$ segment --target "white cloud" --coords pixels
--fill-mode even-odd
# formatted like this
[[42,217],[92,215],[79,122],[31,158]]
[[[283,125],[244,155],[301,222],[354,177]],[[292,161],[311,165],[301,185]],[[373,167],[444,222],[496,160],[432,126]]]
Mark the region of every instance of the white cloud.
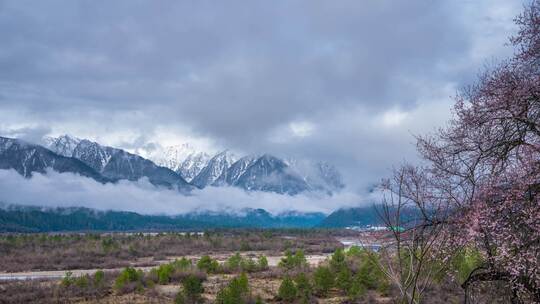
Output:
[[299,122],[293,122],[289,124],[290,129],[293,135],[293,136],[300,137],[305,137],[310,136],[315,129],[315,125],[312,123],[305,121],[301,121]]
[[381,120],[383,125],[387,127],[394,127],[398,126],[408,117],[408,113],[406,112],[401,111],[397,110],[391,110],[384,113],[383,114]]
[[143,214],[166,214],[173,215],[199,210],[222,211],[233,211],[245,208],[261,208],[275,214],[286,211],[323,212],[328,213],[340,207],[355,206],[373,203],[374,198],[364,197],[348,192],[344,192],[333,196],[321,195],[300,195],[292,196],[263,192],[246,192],[238,188],[220,187],[209,187],[202,190],[195,190],[190,196],[184,196],[173,190],[157,188],[144,179],[135,182],[121,181],[116,184],[102,184],[90,179],[69,173],[59,173],[51,171],[46,174],[35,174],[31,179],[26,179],[13,170],[0,170],[0,202],[8,204],[54,207],[84,207],[102,210],[112,210],[131,211]]

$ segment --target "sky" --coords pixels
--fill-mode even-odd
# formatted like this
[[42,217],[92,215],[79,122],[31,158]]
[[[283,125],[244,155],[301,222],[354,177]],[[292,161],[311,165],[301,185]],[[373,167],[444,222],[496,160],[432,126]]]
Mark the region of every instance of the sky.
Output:
[[507,38],[517,31],[512,21],[525,4],[519,0],[412,0],[408,1],[366,0],[319,1],[315,0],[233,1],[121,1],[58,1],[0,0],[0,135],[37,141],[44,135],[69,134],[145,154],[157,148],[189,142],[199,150],[211,152],[229,149],[240,155],[264,152],[282,156],[329,161],[341,171],[350,192],[362,193],[388,174],[391,167],[405,160],[416,160],[414,135],[425,134],[443,125],[450,118],[453,98],[460,88],[472,83],[482,70],[512,53]]

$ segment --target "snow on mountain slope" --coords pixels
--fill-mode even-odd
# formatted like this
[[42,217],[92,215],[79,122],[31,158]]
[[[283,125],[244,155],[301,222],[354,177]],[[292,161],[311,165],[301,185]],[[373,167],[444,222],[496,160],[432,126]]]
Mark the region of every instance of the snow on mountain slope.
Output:
[[63,156],[67,157],[71,157],[73,154],[73,152],[81,140],[75,137],[67,135],[63,135],[56,138],[52,137],[44,137],[45,146],[56,153]]
[[202,152],[193,153],[188,156],[182,163],[180,167],[178,168],[177,172],[181,174],[187,181],[191,182],[207,165],[211,158],[209,154]]
[[99,172],[103,172],[103,170],[107,165],[111,158],[113,154],[117,152],[116,149],[99,145],[100,144],[87,140],[81,140],[75,148],[70,156],[78,159],[84,162]]
[[196,153],[195,149],[188,143],[184,143],[184,144],[165,147],[162,152],[161,149],[158,154],[150,158],[157,164],[166,167],[176,172],[178,172],[183,163],[191,154]]
[[198,175],[207,164],[211,157],[210,155],[204,152],[196,151],[194,147],[187,143],[183,143],[185,144],[166,147],[163,151],[159,151],[150,159],[160,166],[166,167],[178,173],[188,182],[192,181],[194,177]]
[[213,184],[215,186],[235,186],[239,178],[244,174],[246,170],[258,160],[260,156],[254,155],[249,155],[239,159],[239,160],[232,164],[232,166],[225,171]]
[[47,169],[52,169],[58,172],[69,172],[92,178],[100,182],[104,182],[108,181],[100,175],[100,174],[79,160],[69,157],[65,157],[41,146],[29,143],[16,139],[0,137],[0,169],[14,169],[20,174],[25,177],[31,177],[33,172],[46,173]]
[[294,194],[306,191],[317,191],[331,194],[341,190],[344,186],[341,175],[335,167],[325,162],[291,159],[284,160],[270,155],[251,155],[243,157],[236,161],[234,156],[227,150],[210,157],[207,153],[196,151],[190,144],[185,144],[169,147],[152,158],[159,166],[141,157],[122,150],[100,145],[94,142],[65,135],[57,138],[47,138],[47,144],[50,149],[59,154],[77,158],[107,178],[136,180],[142,177],[146,176],[155,184],[171,185],[179,177],[184,181],[179,183],[183,185],[188,182],[197,187],[203,188],[209,185],[216,186],[235,186],[251,191],[267,191],[281,193]]
[[[124,150],[101,145],[95,142],[84,139],[78,141],[73,149],[73,145],[76,141],[66,136],[62,136],[54,140],[48,140],[48,148],[57,153],[63,153],[67,156],[72,157],[81,161],[95,170],[105,177],[114,180],[126,179],[134,181],[144,177],[148,178],[151,183],[155,185],[160,185],[168,187],[174,187],[183,190],[191,189],[191,186],[177,173],[167,168],[156,165],[151,161],[134,154],[124,151]],[[71,150],[71,155],[68,154]]]
[[259,158],[239,177],[235,185],[249,191],[265,191],[293,195],[310,190],[309,185],[297,173],[290,169],[288,165],[282,160],[276,157],[266,154]]
[[214,183],[235,161],[235,157],[232,153],[227,150],[219,153],[210,159],[207,164],[200,172],[191,182],[194,185],[200,188],[203,188]]

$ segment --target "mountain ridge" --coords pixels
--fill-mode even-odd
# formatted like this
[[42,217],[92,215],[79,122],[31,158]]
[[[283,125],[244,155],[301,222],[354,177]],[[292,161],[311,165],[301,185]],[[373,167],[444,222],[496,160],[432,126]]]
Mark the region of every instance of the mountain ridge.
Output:
[[189,191],[193,187],[177,173],[168,168],[160,166],[138,155],[130,153],[120,149],[107,146],[103,146],[98,143],[85,139],[80,139],[64,135],[55,139],[47,138],[46,143],[51,150],[56,153],[65,155],[81,161],[92,168],[106,178],[113,180],[126,180],[135,181],[146,176],[150,182],[157,186],[164,186],[170,188],[175,188],[180,191]]
[[81,161],[71,157],[67,157],[57,154],[50,150],[44,147],[17,139],[4,137],[0,137],[0,169],[13,169],[26,178],[31,178],[33,173],[46,173],[48,168],[61,173],[68,172],[91,178],[101,183],[110,182],[111,180],[103,176],[92,168]]
[[[213,156],[206,162],[206,156],[194,150],[187,154],[187,158],[183,160],[177,157],[179,153],[171,152],[176,158],[168,164],[178,167],[176,172],[170,168],[159,165],[141,156],[116,148],[102,145],[96,142],[66,135],[54,138],[48,137],[44,139],[46,147],[35,144],[22,145],[22,141],[18,141],[20,149],[11,149],[9,157],[4,153],[2,157],[3,168],[12,168],[26,177],[32,177],[27,173],[25,159],[32,157],[32,153],[28,155],[16,155],[27,147],[40,151],[40,157],[33,159],[34,163],[40,163],[41,167],[31,167],[32,171],[45,173],[47,166],[58,172],[75,172],[102,182],[115,182],[121,180],[137,181],[145,176],[153,185],[176,189],[182,192],[189,192],[196,187],[202,189],[209,186],[218,187],[227,186],[240,188],[249,191],[275,192],[279,194],[296,195],[303,192],[321,192],[329,194],[340,191],[343,186],[339,172],[332,166],[322,162],[303,162],[301,167],[298,162],[287,161],[269,154],[243,156],[240,160],[227,149]],[[191,176],[195,175],[189,182],[182,177],[181,167],[189,162],[197,168],[192,167]],[[198,159],[191,158],[198,155]]]

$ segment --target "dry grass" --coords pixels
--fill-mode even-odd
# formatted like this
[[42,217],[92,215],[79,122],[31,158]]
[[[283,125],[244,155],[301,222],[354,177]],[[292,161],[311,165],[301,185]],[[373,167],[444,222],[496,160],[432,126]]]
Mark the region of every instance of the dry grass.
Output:
[[350,232],[320,231],[301,231],[250,231],[213,233],[205,236],[194,235],[188,236],[178,233],[165,233],[156,235],[128,234],[109,234],[99,235],[95,234],[83,235],[76,234],[58,235],[37,234],[27,235],[0,235],[0,271],[9,272],[16,272],[34,270],[64,270],[100,268],[104,269],[131,266],[151,266],[156,265],[158,261],[170,256],[183,256],[226,253],[238,251],[261,251],[272,252],[276,255],[281,254],[286,248],[301,248],[308,254],[317,254],[333,252],[335,248],[341,246],[336,237]]

